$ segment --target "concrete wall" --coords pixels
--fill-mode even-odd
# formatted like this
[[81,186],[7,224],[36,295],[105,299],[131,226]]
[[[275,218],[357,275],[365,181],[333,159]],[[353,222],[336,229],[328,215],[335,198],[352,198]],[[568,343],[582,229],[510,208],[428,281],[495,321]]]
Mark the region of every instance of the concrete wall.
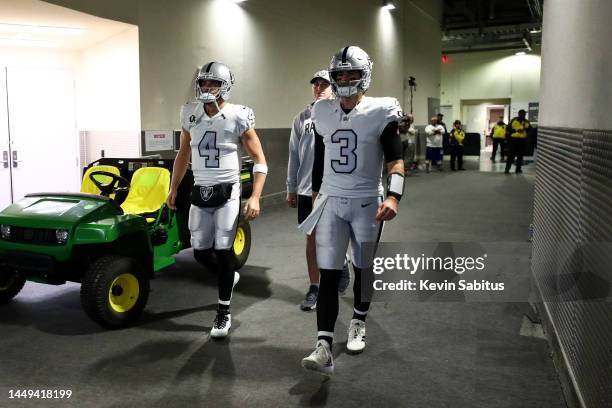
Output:
[[[427,97],[440,98],[441,58],[441,36],[442,6],[440,2],[422,0],[418,1],[405,1],[404,14],[404,78],[406,82],[409,76],[416,77],[417,89],[414,98],[414,105],[415,125],[422,126],[429,124],[427,104]],[[405,110],[409,111],[409,93],[405,81],[404,101],[403,105]]]
[[104,151],[105,157],[136,157],[140,155],[140,87],[139,72],[138,27],[133,27],[83,51],[78,84],[78,112],[81,148],[81,159],[83,166],[101,157],[101,151]]
[[611,263],[612,219],[610,212],[612,189],[612,85],[610,78],[612,71],[612,26],[608,23],[612,12],[612,3],[608,0],[547,0],[544,4],[541,101],[534,213],[533,270],[543,301],[540,306],[548,334],[561,368],[562,380],[567,386],[570,406],[597,407],[611,406],[612,394],[610,379],[612,375],[612,319],[612,280]]
[[[368,94],[374,96],[396,96],[407,110],[407,94],[403,82],[410,75],[417,77],[418,89],[414,100],[417,125],[426,123],[427,97],[439,97],[441,19],[442,1],[409,0],[397,1],[397,9],[391,12],[381,9],[381,3],[368,0],[343,0],[339,2],[286,0],[250,0],[237,5],[228,0],[113,0],[102,2],[91,0],[48,0],[53,3],[95,15],[138,25],[139,39],[141,129],[177,129],[180,105],[193,97],[193,82],[196,68],[209,60],[226,62],[233,69],[236,79],[232,101],[253,107],[256,115],[256,126],[262,139],[270,137],[265,143],[270,149],[268,156],[271,172],[285,172],[289,127],[293,117],[311,100],[309,80],[313,72],[327,66],[333,53],[348,44],[359,45],[369,53],[374,62],[373,82]],[[266,194],[284,190],[283,183],[267,183]],[[273,129],[286,129],[280,133]]]
[[510,99],[512,104],[534,102],[538,102],[540,97],[540,79],[541,57],[536,53],[518,56],[509,51],[494,51],[490,52],[483,52],[447,55],[450,61],[446,64],[442,64],[441,75],[441,105],[452,105],[455,116],[459,113],[461,100]]
[[160,0],[109,2],[66,0],[54,0],[49,2],[104,17],[137,24],[139,28],[142,128],[172,128],[176,126],[179,105],[192,97],[192,81],[196,67],[210,60],[222,60],[233,68],[237,81],[232,100],[254,107],[258,126],[269,128],[288,127],[292,116],[309,101],[308,76],[314,71],[327,65],[332,54],[346,44],[356,44],[367,50],[374,61],[374,78],[370,95],[394,95],[404,102],[403,82],[405,75],[414,75],[419,83],[416,102],[419,110],[426,109],[426,96],[438,97],[441,1],[398,1],[398,9],[388,13],[376,2],[361,0],[330,3],[320,0],[305,2],[294,0],[250,0],[239,5],[223,0]]
[[[542,51],[542,70],[547,74],[542,76],[541,89],[542,104],[540,113],[542,125],[594,129],[612,129],[612,116],[610,112],[612,105],[612,51],[609,41],[612,36],[612,26],[608,20],[612,14],[612,2],[605,0],[586,0],[579,2],[567,0],[551,0],[545,16],[543,35],[543,41],[546,45]],[[569,16],[573,16],[570,26],[565,25]]]

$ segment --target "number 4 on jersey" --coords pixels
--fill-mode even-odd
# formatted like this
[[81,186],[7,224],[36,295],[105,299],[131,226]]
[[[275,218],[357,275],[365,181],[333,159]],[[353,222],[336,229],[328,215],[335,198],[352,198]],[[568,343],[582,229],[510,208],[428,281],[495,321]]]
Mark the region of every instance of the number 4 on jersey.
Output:
[[205,158],[205,168],[219,168],[219,156],[220,152],[216,145],[216,132],[212,131],[207,131],[202,138],[198,146],[199,156]]

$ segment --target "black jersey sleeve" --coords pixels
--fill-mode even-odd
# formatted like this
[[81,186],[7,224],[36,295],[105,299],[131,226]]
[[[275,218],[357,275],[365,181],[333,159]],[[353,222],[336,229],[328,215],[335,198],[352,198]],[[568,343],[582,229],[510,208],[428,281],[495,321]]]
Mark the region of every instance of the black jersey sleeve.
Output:
[[313,166],[312,173],[312,191],[318,193],[321,186],[323,177],[324,169],[324,161],[325,149],[323,139],[323,137],[317,133],[316,128],[314,128],[315,141],[314,154]]
[[387,124],[382,133],[380,137],[381,145],[382,143],[386,163],[394,161],[403,159],[403,151],[402,144],[398,129],[398,122],[392,121]]

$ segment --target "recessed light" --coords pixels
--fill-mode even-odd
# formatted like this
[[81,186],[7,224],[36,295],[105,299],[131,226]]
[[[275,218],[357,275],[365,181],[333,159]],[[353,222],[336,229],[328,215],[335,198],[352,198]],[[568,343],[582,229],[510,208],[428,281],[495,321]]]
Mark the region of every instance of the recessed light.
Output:
[[393,3],[387,0],[383,1],[383,9],[390,10],[394,10],[396,7]]

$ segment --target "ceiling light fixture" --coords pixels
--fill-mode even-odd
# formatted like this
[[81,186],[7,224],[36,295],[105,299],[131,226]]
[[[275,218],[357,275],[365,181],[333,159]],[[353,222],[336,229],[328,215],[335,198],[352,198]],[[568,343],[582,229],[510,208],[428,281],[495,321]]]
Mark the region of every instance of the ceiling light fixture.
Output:
[[396,7],[393,3],[387,0],[384,0],[383,3],[383,9],[389,10],[394,10]]
[[516,52],[515,55],[518,56],[526,55],[526,52],[522,51],[518,51],[520,52]]

